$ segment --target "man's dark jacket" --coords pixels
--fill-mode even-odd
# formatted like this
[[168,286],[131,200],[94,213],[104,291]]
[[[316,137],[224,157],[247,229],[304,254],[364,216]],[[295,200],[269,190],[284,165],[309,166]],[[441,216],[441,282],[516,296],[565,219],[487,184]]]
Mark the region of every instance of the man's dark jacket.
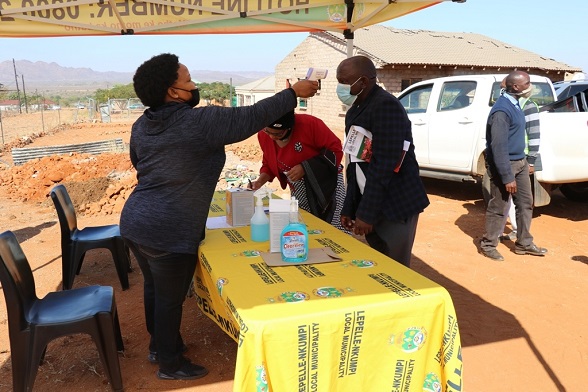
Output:
[[[345,120],[345,134],[352,125],[360,126],[372,133],[372,157],[369,163],[350,163],[346,171],[348,184],[345,202],[341,214],[360,219],[369,224],[376,224],[381,217],[391,221],[403,221],[422,211],[430,204],[424,187],[419,175],[419,168],[415,155],[410,121],[403,107],[397,98],[376,85],[361,105],[354,105],[348,110]],[[356,164],[360,165],[366,177],[366,185],[362,196],[356,181]],[[398,172],[393,171],[401,160],[405,140],[411,143]]]

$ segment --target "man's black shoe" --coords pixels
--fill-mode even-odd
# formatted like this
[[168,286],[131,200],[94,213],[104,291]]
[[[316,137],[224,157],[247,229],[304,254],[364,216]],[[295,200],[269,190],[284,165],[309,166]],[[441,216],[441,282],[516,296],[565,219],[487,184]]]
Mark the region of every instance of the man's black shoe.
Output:
[[515,248],[514,252],[519,255],[523,255],[528,254],[536,256],[543,256],[547,253],[547,249],[539,247],[538,247],[534,244],[524,247],[525,246],[516,245],[515,243]]
[[481,250],[481,252],[484,256],[492,259],[498,261],[503,261],[504,259],[502,255],[495,249],[490,249],[492,250]]
[[[154,364],[158,364],[158,356],[156,351],[150,351],[147,358],[150,363]],[[181,349],[181,352],[182,354],[186,352],[188,349],[188,348],[184,343]]]
[[199,365],[194,364],[190,362],[185,362],[179,369],[174,372],[164,371],[160,369],[157,373],[157,377],[163,380],[190,380],[197,379],[203,377],[208,374],[208,370],[204,367]]

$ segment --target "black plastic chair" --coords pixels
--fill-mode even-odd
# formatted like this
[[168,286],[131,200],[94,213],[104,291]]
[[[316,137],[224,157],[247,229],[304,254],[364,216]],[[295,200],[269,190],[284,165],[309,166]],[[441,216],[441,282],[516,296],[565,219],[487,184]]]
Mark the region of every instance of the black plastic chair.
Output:
[[128,272],[132,271],[130,264],[130,253],[120,234],[119,225],[90,226],[82,229],[78,229],[75,208],[64,185],[60,184],[54,187],[50,193],[58,215],[61,231],[62,267],[63,289],[66,290],[72,287],[75,275],[79,274],[86,251],[99,248],[108,248],[112,254],[119,279],[123,290],[129,289]]
[[109,286],[92,286],[63,291],[50,292],[42,299],[37,298],[34,278],[28,261],[15,235],[10,230],[0,234],[0,280],[6,303],[12,364],[13,392],[32,391],[39,364],[43,363],[48,343],[58,337],[82,333],[91,335],[97,347],[106,374],[113,390],[118,391],[123,390],[118,351],[124,351],[113,287]]
[[455,99],[453,103],[448,107],[451,109],[457,109],[466,107],[470,105],[469,98],[467,95],[460,95],[455,98]]

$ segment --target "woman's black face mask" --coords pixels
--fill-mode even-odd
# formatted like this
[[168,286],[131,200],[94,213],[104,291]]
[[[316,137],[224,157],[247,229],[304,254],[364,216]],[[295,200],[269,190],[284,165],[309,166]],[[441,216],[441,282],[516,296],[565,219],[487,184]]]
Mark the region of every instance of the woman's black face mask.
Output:
[[283,137],[278,140],[282,141],[287,140],[290,136],[292,132],[292,128],[288,129],[286,133]]
[[184,91],[190,92],[192,96],[188,101],[184,102],[192,107],[198,106],[200,99],[199,93],[199,89],[198,88],[191,90],[186,90],[181,88],[175,87],[173,88],[178,89]]

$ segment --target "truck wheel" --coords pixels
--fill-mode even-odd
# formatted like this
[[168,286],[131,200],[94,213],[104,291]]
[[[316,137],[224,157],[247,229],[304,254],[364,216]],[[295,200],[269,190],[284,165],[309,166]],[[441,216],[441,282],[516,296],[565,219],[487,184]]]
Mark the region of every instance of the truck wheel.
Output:
[[575,201],[584,202],[588,202],[588,182],[581,182],[577,183],[563,184],[560,189],[564,196],[570,200]]

